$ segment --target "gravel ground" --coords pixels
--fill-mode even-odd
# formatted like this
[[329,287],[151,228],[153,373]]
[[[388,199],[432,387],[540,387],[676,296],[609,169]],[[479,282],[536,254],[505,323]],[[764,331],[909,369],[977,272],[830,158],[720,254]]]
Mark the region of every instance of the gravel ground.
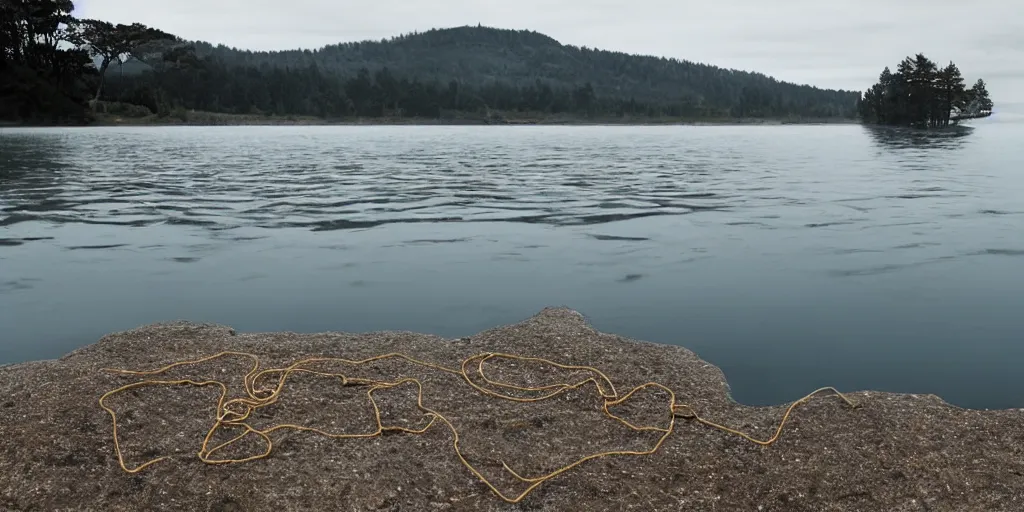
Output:
[[[114,450],[111,416],[97,404],[103,393],[145,377],[109,374],[101,368],[151,369],[228,350],[256,353],[265,367],[283,367],[301,358],[319,356],[359,359],[396,351],[454,369],[475,353],[502,352],[600,368],[622,393],[649,380],[664,384],[702,416],[762,438],[769,438],[786,407],[745,407],[732,401],[723,372],[684,348],[639,342],[595,331],[573,310],[548,308],[527,321],[454,340],[407,332],[297,334],[291,333],[237,334],[228,327],[182,323],[153,325],[110,335],[61,359],[0,367],[0,510],[194,510],[198,511],[289,510],[499,510],[1024,511],[1024,410],[980,411],[955,408],[935,396],[861,392],[847,394],[859,406],[853,409],[835,396],[821,395],[796,410],[777,444],[766,447],[678,416],[674,431],[654,455],[618,455],[589,461],[540,485],[517,505],[504,502],[461,463],[454,452],[452,431],[439,421],[423,434],[393,433],[365,439],[334,439],[311,433],[283,430],[270,434],[275,447],[269,457],[240,464],[206,465],[196,455],[214,421],[219,393],[217,387],[165,386],[139,388],[111,397],[107,402],[119,415],[119,438],[128,467],[164,456],[170,457],[134,475],[121,470]],[[542,402],[521,403],[485,396],[460,377],[394,359],[357,367],[328,363],[315,368],[388,381],[410,376],[423,382],[423,404],[451,421],[466,459],[503,492],[514,497],[527,487],[503,469],[502,462],[524,475],[542,475],[586,455],[611,450],[646,450],[658,440],[658,432],[636,432],[604,416],[595,386],[587,385]],[[249,421],[257,428],[295,422],[335,433],[373,433],[377,423],[364,386],[340,386],[338,379],[302,372],[289,379],[278,403],[258,410]],[[171,370],[159,379],[225,380],[230,397],[240,396],[251,360],[235,356]],[[408,384],[374,392],[385,424],[419,428],[430,420],[416,405],[416,387]],[[525,385],[543,385],[590,374],[526,362],[495,361],[488,376]],[[669,426],[668,393],[649,388],[613,410],[634,423]],[[253,434],[218,455],[245,458],[266,448]]]

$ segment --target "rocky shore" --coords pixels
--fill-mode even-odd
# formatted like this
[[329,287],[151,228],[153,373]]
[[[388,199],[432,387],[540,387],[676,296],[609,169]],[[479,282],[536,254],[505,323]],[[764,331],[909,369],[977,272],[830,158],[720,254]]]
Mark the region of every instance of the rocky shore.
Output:
[[[665,385],[702,417],[764,439],[770,437],[787,406],[749,407],[732,402],[723,372],[684,348],[639,342],[597,332],[576,311],[549,308],[526,321],[454,340],[406,332],[355,334],[236,333],[228,327],[180,323],[155,325],[110,335],[61,359],[0,367],[0,510],[196,510],[200,511],[319,510],[545,510],[1024,511],[1024,410],[978,411],[953,407],[935,396],[861,392],[847,394],[859,407],[852,408],[834,395],[822,395],[797,408],[777,443],[765,447],[679,415],[665,443],[652,455],[617,455],[588,461],[540,485],[516,505],[502,500],[461,462],[454,451],[452,430],[437,422],[421,434],[397,432],[362,439],[334,439],[310,432],[283,430],[272,433],[273,450],[267,458],[232,464],[206,464],[196,456],[217,412],[218,388],[182,385],[136,388],[109,398],[107,404],[118,413],[120,445],[128,468],[168,456],[134,475],[122,470],[115,452],[111,417],[97,402],[107,391],[147,378],[225,381],[236,397],[253,362],[240,356],[180,367],[156,377],[104,373],[103,368],[147,370],[228,350],[258,354],[264,367],[281,367],[306,357],[366,358],[396,351],[452,369],[476,353],[501,352],[599,368],[621,393],[650,380]],[[589,454],[613,450],[642,451],[653,447],[660,433],[634,431],[604,415],[596,386],[583,386],[546,401],[522,403],[485,396],[459,376],[391,359],[345,370],[349,378],[395,380],[413,377],[423,384],[423,405],[443,415],[458,432],[463,455],[502,491],[514,496],[527,486],[510,476],[503,464],[523,475],[542,475]],[[371,432],[377,424],[363,385],[340,386],[337,378],[306,372],[290,380],[279,401],[249,419],[259,428],[292,422],[336,433]],[[379,391],[376,397],[382,422],[415,430],[428,424],[412,384]],[[493,362],[495,378],[528,386],[578,379],[588,373],[517,361]],[[614,412],[638,424],[669,425],[666,393],[653,388],[637,394]],[[255,440],[230,449],[238,459],[264,451]]]

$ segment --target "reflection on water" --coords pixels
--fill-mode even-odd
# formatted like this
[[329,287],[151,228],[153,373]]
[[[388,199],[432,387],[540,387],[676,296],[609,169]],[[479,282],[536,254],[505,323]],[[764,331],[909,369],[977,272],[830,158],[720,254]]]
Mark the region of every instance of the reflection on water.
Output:
[[[540,158],[521,161],[521,147],[496,140],[457,140],[446,134],[430,136],[427,147],[410,146],[392,134],[375,137],[373,130],[365,146],[347,147],[322,134],[291,138],[285,151],[276,151],[273,135],[259,135],[228,148],[187,137],[171,137],[154,148],[150,139],[137,146],[86,134],[89,152],[70,159],[49,147],[17,148],[25,138],[12,139],[11,184],[6,196],[13,214],[0,222],[46,221],[138,227],[164,225],[197,226],[219,231],[241,227],[304,228],[316,231],[359,230],[390,224],[505,222],[553,225],[591,225],[665,215],[676,215],[721,209],[723,196],[707,189],[727,181],[725,177],[708,175],[708,165],[718,158],[708,149],[689,147],[679,169],[669,158],[683,154],[654,144],[648,148],[665,153],[631,153],[632,147],[608,141],[603,147],[580,147],[570,140],[554,143],[539,138],[530,141]],[[38,156],[37,172],[23,173]],[[70,175],[66,186],[55,181],[65,174]],[[45,145],[61,140],[57,137],[48,137]]]
[[1023,406],[1024,362],[1024,238],[1024,155],[1015,149],[1024,133],[1020,126],[978,124],[974,130],[919,132],[847,126],[723,127],[292,127],[1,130],[0,148],[0,363],[58,356],[111,331],[182,318],[228,324],[242,330],[417,330],[455,337],[524,318],[551,304],[577,308],[602,330],[688,347],[725,370],[737,400],[749,403],[782,403],[823,385],[939,394],[954,403],[977,407]]
[[974,128],[969,126],[952,126],[944,129],[926,130],[893,127],[864,125],[863,129],[869,134],[874,142],[883,147],[896,150],[905,149],[929,149],[956,150],[961,148],[967,143]]
[[59,134],[45,133],[21,133],[0,129],[0,193],[16,193],[30,194],[34,191],[51,191],[61,169],[60,160],[66,156],[69,149],[65,142],[68,138]]
[[[65,205],[53,198],[61,193],[61,180],[63,168],[60,160],[68,153],[68,147],[62,142],[67,138],[58,134],[40,134],[6,133],[0,130],[0,228],[32,218],[30,212],[61,210]],[[10,237],[0,230],[0,246],[11,246],[33,241],[50,239],[50,237]]]

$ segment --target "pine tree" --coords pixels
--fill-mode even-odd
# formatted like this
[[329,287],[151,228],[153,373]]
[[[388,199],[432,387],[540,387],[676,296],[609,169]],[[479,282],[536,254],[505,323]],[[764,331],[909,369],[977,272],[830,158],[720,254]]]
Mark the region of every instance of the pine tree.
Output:
[[961,116],[979,117],[991,111],[992,105],[983,81],[979,80],[970,90],[965,90],[963,77],[955,64],[951,62],[941,70],[922,53],[912,57],[908,57],[899,63],[894,74],[887,66],[879,76],[879,81],[865,92],[858,109],[859,116],[867,123],[920,127],[945,127],[952,122],[952,113],[956,112]]

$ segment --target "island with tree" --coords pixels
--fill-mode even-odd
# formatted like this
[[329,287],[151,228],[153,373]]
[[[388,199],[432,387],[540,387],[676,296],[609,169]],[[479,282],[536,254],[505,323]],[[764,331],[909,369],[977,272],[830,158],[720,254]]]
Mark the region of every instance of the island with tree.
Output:
[[913,57],[908,57],[898,64],[896,73],[886,67],[881,74],[878,82],[866,91],[858,107],[861,118],[867,123],[922,128],[942,128],[966,119],[991,116],[993,105],[984,81],[980,79],[970,88],[966,88],[964,79],[956,65],[952,62],[941,68],[921,53]]

